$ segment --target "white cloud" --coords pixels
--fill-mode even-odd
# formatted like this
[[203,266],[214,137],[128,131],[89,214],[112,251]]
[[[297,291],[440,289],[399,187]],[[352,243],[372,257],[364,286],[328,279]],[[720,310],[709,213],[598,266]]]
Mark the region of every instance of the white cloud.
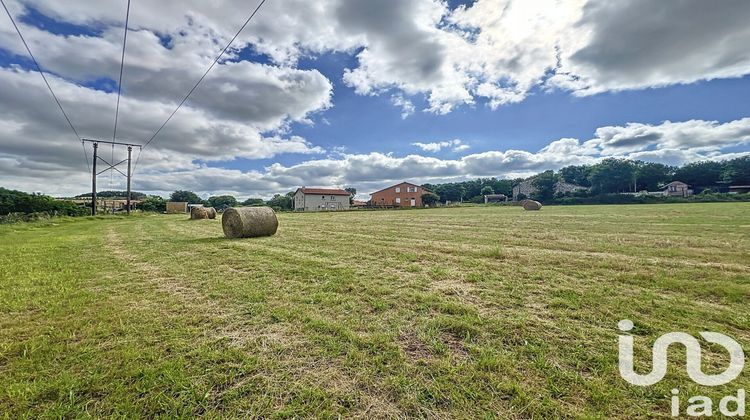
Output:
[[[486,100],[491,109],[522,101],[536,89],[564,89],[580,95],[749,75],[750,3],[741,0],[668,2],[581,0],[480,0],[452,11],[440,0],[276,0],[268,2],[221,62],[140,161],[144,187],[198,185],[203,191],[268,192],[313,182],[370,185],[403,178],[432,180],[484,175],[513,175],[616,155],[675,163],[732,155],[724,149],[748,145],[748,118],[725,123],[699,120],[601,127],[590,140],[558,139],[536,152],[513,150],[481,152],[450,160],[414,155],[399,157],[380,153],[350,154],[336,148],[329,158],[290,166],[272,165],[264,171],[239,172],[194,163],[241,158],[268,159],[289,153],[325,156],[325,150],[290,132],[294,123],[311,124],[316,114],[332,107],[332,83],[319,71],[297,68],[299,58],[337,51],[354,55],[357,63],[340,76],[361,95],[387,95],[405,118],[417,111],[412,99],[423,94],[429,113],[442,114]],[[239,0],[218,0],[209,7],[201,0],[168,0],[132,5],[119,135],[136,143],[150,137],[255,6]],[[124,8],[93,0],[10,0],[9,7],[18,19],[30,6],[55,19],[94,28],[94,34],[63,36],[18,22],[43,67],[56,75],[48,77],[84,137],[110,137],[115,95],[87,87],[103,79],[118,78]],[[21,68],[0,68],[0,174],[5,185],[36,191],[75,193],[88,184],[79,144],[68,131],[38,75]],[[22,57],[26,53],[7,19],[0,19],[0,48]],[[413,144],[424,152],[465,152],[469,146],[459,141],[424,141]],[[237,60],[243,48],[271,56],[271,65]],[[69,179],[70,189],[58,186],[58,179]]]
[[400,94],[396,94],[391,97],[392,104],[396,106],[401,107],[402,111],[401,116],[403,120],[414,114],[415,110],[415,107],[411,101]]
[[456,152],[464,151],[470,148],[469,145],[465,144],[459,139],[455,139],[453,140],[427,143],[417,142],[411,143],[411,145],[415,146],[426,152],[437,153],[444,149],[451,149],[451,151]]
[[[647,88],[750,74],[750,55],[744,45],[750,44],[750,4],[742,0],[729,0],[717,3],[694,0],[676,2],[580,0],[479,0],[451,11],[441,0],[324,0],[313,2],[302,0],[277,0],[266,4],[229,53],[230,58],[247,45],[284,67],[293,67],[300,57],[330,52],[356,53],[357,64],[343,73],[344,81],[362,95],[378,95],[386,91],[393,99],[420,94],[428,100],[427,111],[443,115],[462,105],[472,105],[482,98],[493,108],[522,101],[537,87],[566,89],[580,96],[614,90]],[[133,6],[126,78],[131,95],[177,95],[204,69],[254,6],[238,0],[221,0],[208,7],[200,0],[168,0]],[[92,0],[12,0],[9,7],[20,15],[27,4],[56,19],[102,28],[99,36],[52,36],[48,32],[21,25],[44,66],[76,80],[105,75],[114,79],[117,74],[123,10]],[[255,91],[240,83],[246,78],[239,69],[224,72],[229,84],[216,83],[201,90],[227,89],[245,94]],[[0,24],[0,46],[20,54],[24,52],[9,24]],[[412,104],[396,99],[393,104],[402,108],[407,116],[413,113]],[[162,47],[160,39],[170,39],[170,48]]]

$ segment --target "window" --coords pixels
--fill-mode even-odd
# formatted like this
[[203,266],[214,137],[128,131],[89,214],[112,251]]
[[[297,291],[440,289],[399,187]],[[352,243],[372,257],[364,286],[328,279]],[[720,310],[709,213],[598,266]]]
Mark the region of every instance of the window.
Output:
[[407,186],[407,192],[417,192],[417,187],[413,186],[409,186],[408,188]]
[[399,198],[398,196],[395,200],[396,205],[397,204],[400,204],[401,202],[400,196]]
[[400,193],[401,192],[401,188],[400,187],[396,187],[395,190],[396,193]]

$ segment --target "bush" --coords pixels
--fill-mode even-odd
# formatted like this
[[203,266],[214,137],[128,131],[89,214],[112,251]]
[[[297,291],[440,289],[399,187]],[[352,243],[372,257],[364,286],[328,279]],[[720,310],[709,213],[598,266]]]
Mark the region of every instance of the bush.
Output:
[[158,196],[150,196],[141,202],[139,207],[142,211],[149,212],[157,212],[161,213],[166,211],[166,201],[162,197]]
[[70,216],[79,216],[89,214],[86,208],[70,201],[58,200],[52,197],[40,194],[30,194],[19,191],[11,190],[0,188],[0,215],[8,215],[12,213],[20,213],[27,214],[44,212],[49,215]]

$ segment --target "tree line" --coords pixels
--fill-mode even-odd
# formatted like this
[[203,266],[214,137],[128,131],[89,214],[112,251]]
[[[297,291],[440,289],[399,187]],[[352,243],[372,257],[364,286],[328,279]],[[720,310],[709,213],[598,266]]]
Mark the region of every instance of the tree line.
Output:
[[[657,191],[664,185],[672,181],[679,181],[689,184],[696,193],[724,193],[729,185],[750,185],[750,155],[739,158],[721,161],[702,161],[679,166],[625,159],[609,158],[593,165],[573,165],[561,168],[558,172],[550,170],[534,175],[532,184],[536,190],[535,199],[550,200],[555,198],[555,185],[561,181],[586,187],[588,189],[571,195],[590,197],[628,192]],[[461,182],[422,185],[432,193],[422,197],[428,205],[432,201],[471,202],[482,203],[486,194],[504,194],[511,197],[513,186],[525,180],[521,178],[511,179],[499,179],[494,177],[477,179]]]

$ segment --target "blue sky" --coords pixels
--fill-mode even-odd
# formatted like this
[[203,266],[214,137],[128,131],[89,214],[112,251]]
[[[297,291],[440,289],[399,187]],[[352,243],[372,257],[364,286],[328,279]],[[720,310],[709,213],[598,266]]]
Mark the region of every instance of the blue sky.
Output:
[[[670,4],[631,0],[613,3],[596,0],[576,0],[562,5],[553,1],[483,0],[474,1],[386,0],[375,9],[365,0],[327,0],[312,4],[301,0],[270,1],[236,41],[228,58],[216,66],[193,96],[144,154],[136,188],[157,193],[187,188],[205,195],[220,193],[267,196],[300,186],[354,186],[363,191],[378,189],[394,181],[439,182],[484,176],[515,177],[572,164],[587,164],[610,156],[678,164],[707,159],[726,159],[750,153],[750,120],[746,103],[750,92],[750,60],[745,51],[750,39],[745,28],[750,9],[745,3],[708,6],[697,0]],[[237,0],[223,0],[213,9],[198,1],[166,0],[157,4],[134,4],[131,12],[119,130],[124,141],[143,142],[152,134],[243,21],[249,6]],[[64,5],[50,0],[9,0],[10,9],[82,136],[106,139],[110,135],[116,96],[125,2],[92,5],[85,0],[72,0]],[[0,174],[7,186],[59,194],[78,192],[89,184],[82,155],[7,19],[0,19],[0,106]]]

